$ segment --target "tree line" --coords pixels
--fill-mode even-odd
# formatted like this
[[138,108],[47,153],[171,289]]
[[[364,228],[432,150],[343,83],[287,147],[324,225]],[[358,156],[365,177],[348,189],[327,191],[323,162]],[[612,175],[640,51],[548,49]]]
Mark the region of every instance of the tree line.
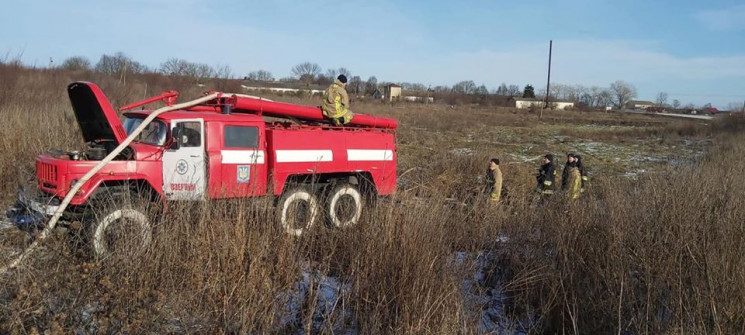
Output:
[[[94,64],[84,56],[75,56],[65,59],[59,67],[70,71],[94,71],[110,75],[116,75],[125,81],[128,74],[157,73],[188,78],[198,83],[211,78],[230,79],[234,77],[231,68],[227,65],[211,66],[204,63],[192,62],[178,58],[167,59],[156,68],[151,68],[133,59],[121,52],[105,54]],[[530,83],[521,88],[519,85],[503,83],[496,88],[490,89],[484,84],[479,85],[472,80],[462,80],[450,86],[445,85],[429,86],[414,82],[396,82],[407,94],[435,96],[449,101],[486,102],[495,97],[514,97],[546,99],[546,88],[536,91]],[[393,83],[380,81],[373,75],[364,80],[358,75],[353,76],[350,70],[344,67],[323,69],[319,64],[310,62],[301,62],[290,69],[291,76],[277,79],[270,71],[261,69],[249,72],[243,79],[260,82],[272,82],[276,81],[299,83],[307,87],[311,85],[325,86],[333,82],[339,74],[344,74],[348,79],[347,91],[356,95],[372,95],[385,86]],[[606,87],[553,83],[550,87],[549,99],[574,101],[579,107],[600,108],[610,106],[621,108],[637,97],[637,90],[633,85],[618,79]],[[673,109],[692,109],[697,107],[691,103],[684,105],[677,99],[668,102],[668,93],[659,91],[653,102],[659,107]],[[742,109],[741,103],[731,103],[732,109]]]
[[213,78],[230,79],[234,77],[230,66],[226,65],[211,66],[204,63],[191,62],[183,59],[175,58],[171,58],[160,64],[159,68],[151,68],[133,59],[121,52],[109,55],[103,54],[94,66],[88,58],[81,56],[74,56],[66,59],[61,63],[60,68],[72,71],[94,71],[105,74],[123,77],[129,74],[160,73],[167,75],[186,77],[192,79],[196,82],[200,82],[206,79]]

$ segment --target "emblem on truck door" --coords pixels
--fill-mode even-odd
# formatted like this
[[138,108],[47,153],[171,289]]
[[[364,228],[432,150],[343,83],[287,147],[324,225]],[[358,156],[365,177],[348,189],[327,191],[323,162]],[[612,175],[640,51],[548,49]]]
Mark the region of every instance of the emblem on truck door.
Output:
[[177,162],[176,169],[178,174],[185,175],[188,170],[188,164],[185,160],[181,159]]
[[246,165],[241,165],[237,166],[237,182],[240,183],[248,183],[250,178],[250,166]]

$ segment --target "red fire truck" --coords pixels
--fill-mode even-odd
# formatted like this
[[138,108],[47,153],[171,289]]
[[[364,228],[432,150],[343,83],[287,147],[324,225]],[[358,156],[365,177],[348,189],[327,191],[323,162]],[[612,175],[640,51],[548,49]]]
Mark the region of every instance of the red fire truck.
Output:
[[[145,245],[150,241],[151,222],[137,203],[162,203],[166,210],[170,201],[196,201],[276,195],[277,220],[288,234],[299,235],[322,220],[338,228],[357,223],[368,198],[394,194],[396,186],[396,120],[356,114],[349,125],[339,127],[325,121],[318,107],[296,105],[236,94],[220,93],[216,99],[180,110],[161,114],[115,159],[81,186],[62,216],[68,222],[81,221],[90,233],[94,251],[100,255],[112,251],[111,236],[122,222],[139,225],[138,236]],[[19,202],[7,214],[18,225],[37,224],[57,210],[60,202],[76,182],[121,143],[153,111],[133,109],[160,100],[171,106],[177,100],[178,92],[173,91],[120,108],[124,112],[122,120],[98,86],[87,82],[76,82],[68,85],[68,94],[83,137],[88,146],[84,152],[55,150],[38,157],[36,163],[38,186],[42,196],[30,198],[19,192]]]

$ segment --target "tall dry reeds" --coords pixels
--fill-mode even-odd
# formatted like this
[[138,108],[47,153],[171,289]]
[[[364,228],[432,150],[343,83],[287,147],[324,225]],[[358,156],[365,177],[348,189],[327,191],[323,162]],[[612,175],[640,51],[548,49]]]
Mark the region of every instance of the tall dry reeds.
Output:
[[[538,122],[534,116],[476,109],[464,114],[437,105],[430,110],[419,107],[401,117],[400,142],[431,141],[433,147],[426,156],[403,144],[400,151],[402,184],[396,196],[378,201],[355,228],[333,229],[320,225],[299,239],[288,236],[279,230],[271,198],[172,204],[168,212],[156,211],[154,242],[144,254],[115,262],[93,259],[72,231],[56,234],[26,266],[0,279],[0,331],[10,333],[54,332],[111,333],[331,333],[345,331],[364,333],[479,333],[481,307],[466,299],[465,289],[484,296],[492,293],[484,287],[464,287],[464,281],[477,270],[475,265],[456,266],[456,254],[489,255],[495,260],[486,270],[488,279],[505,293],[505,314],[514,320],[529,320],[524,329],[531,333],[643,333],[732,334],[745,332],[745,225],[745,181],[740,160],[745,154],[742,118],[733,118],[704,131],[717,137],[707,156],[688,166],[672,167],[634,180],[596,176],[581,198],[572,201],[559,195],[539,203],[532,191],[531,169],[520,165],[504,165],[509,195],[501,205],[489,206],[473,179],[483,174],[488,155],[458,156],[446,150],[451,134],[471,132],[471,127],[529,127]],[[0,159],[0,188],[4,205],[12,201],[12,190],[20,178],[33,178],[33,158],[50,147],[72,148],[82,145],[64,91],[73,73],[19,70],[12,91],[0,106]],[[118,105],[143,97],[167,89],[172,79],[147,75],[123,85],[110,78],[99,78]],[[0,241],[4,251],[23,246],[28,239],[3,230]],[[378,114],[397,113],[383,104],[359,104],[357,111]],[[641,119],[602,115],[601,122],[646,122]],[[540,122],[571,122],[572,114],[555,114]],[[326,278],[334,278],[340,285],[332,286]],[[4,262],[12,256],[5,252],[0,258]],[[590,122],[590,112],[580,116]]]

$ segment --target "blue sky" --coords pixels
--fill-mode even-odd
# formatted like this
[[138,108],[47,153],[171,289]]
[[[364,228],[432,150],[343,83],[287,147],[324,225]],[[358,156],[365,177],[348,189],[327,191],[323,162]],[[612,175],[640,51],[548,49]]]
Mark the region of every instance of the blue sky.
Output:
[[70,56],[83,55],[95,63],[101,55],[120,51],[153,68],[172,56],[213,65],[230,65],[237,77],[258,69],[270,70],[276,77],[289,76],[291,67],[303,61],[316,62],[324,68],[346,67],[364,79],[374,74],[381,81],[421,82],[426,85],[451,85],[462,80],[473,80],[494,90],[500,83],[545,86],[548,40],[554,40],[552,82],[606,87],[615,80],[625,80],[637,88],[640,99],[653,100],[659,91],[669,92],[669,100],[678,99],[683,103],[703,104],[709,102],[720,107],[745,100],[745,2],[724,0],[696,1],[583,0],[531,1],[359,1],[355,0],[337,1],[200,1],[196,0],[68,1],[25,0],[3,4],[5,16],[0,22],[0,55],[21,56],[25,63],[45,66],[50,56],[58,62]]

